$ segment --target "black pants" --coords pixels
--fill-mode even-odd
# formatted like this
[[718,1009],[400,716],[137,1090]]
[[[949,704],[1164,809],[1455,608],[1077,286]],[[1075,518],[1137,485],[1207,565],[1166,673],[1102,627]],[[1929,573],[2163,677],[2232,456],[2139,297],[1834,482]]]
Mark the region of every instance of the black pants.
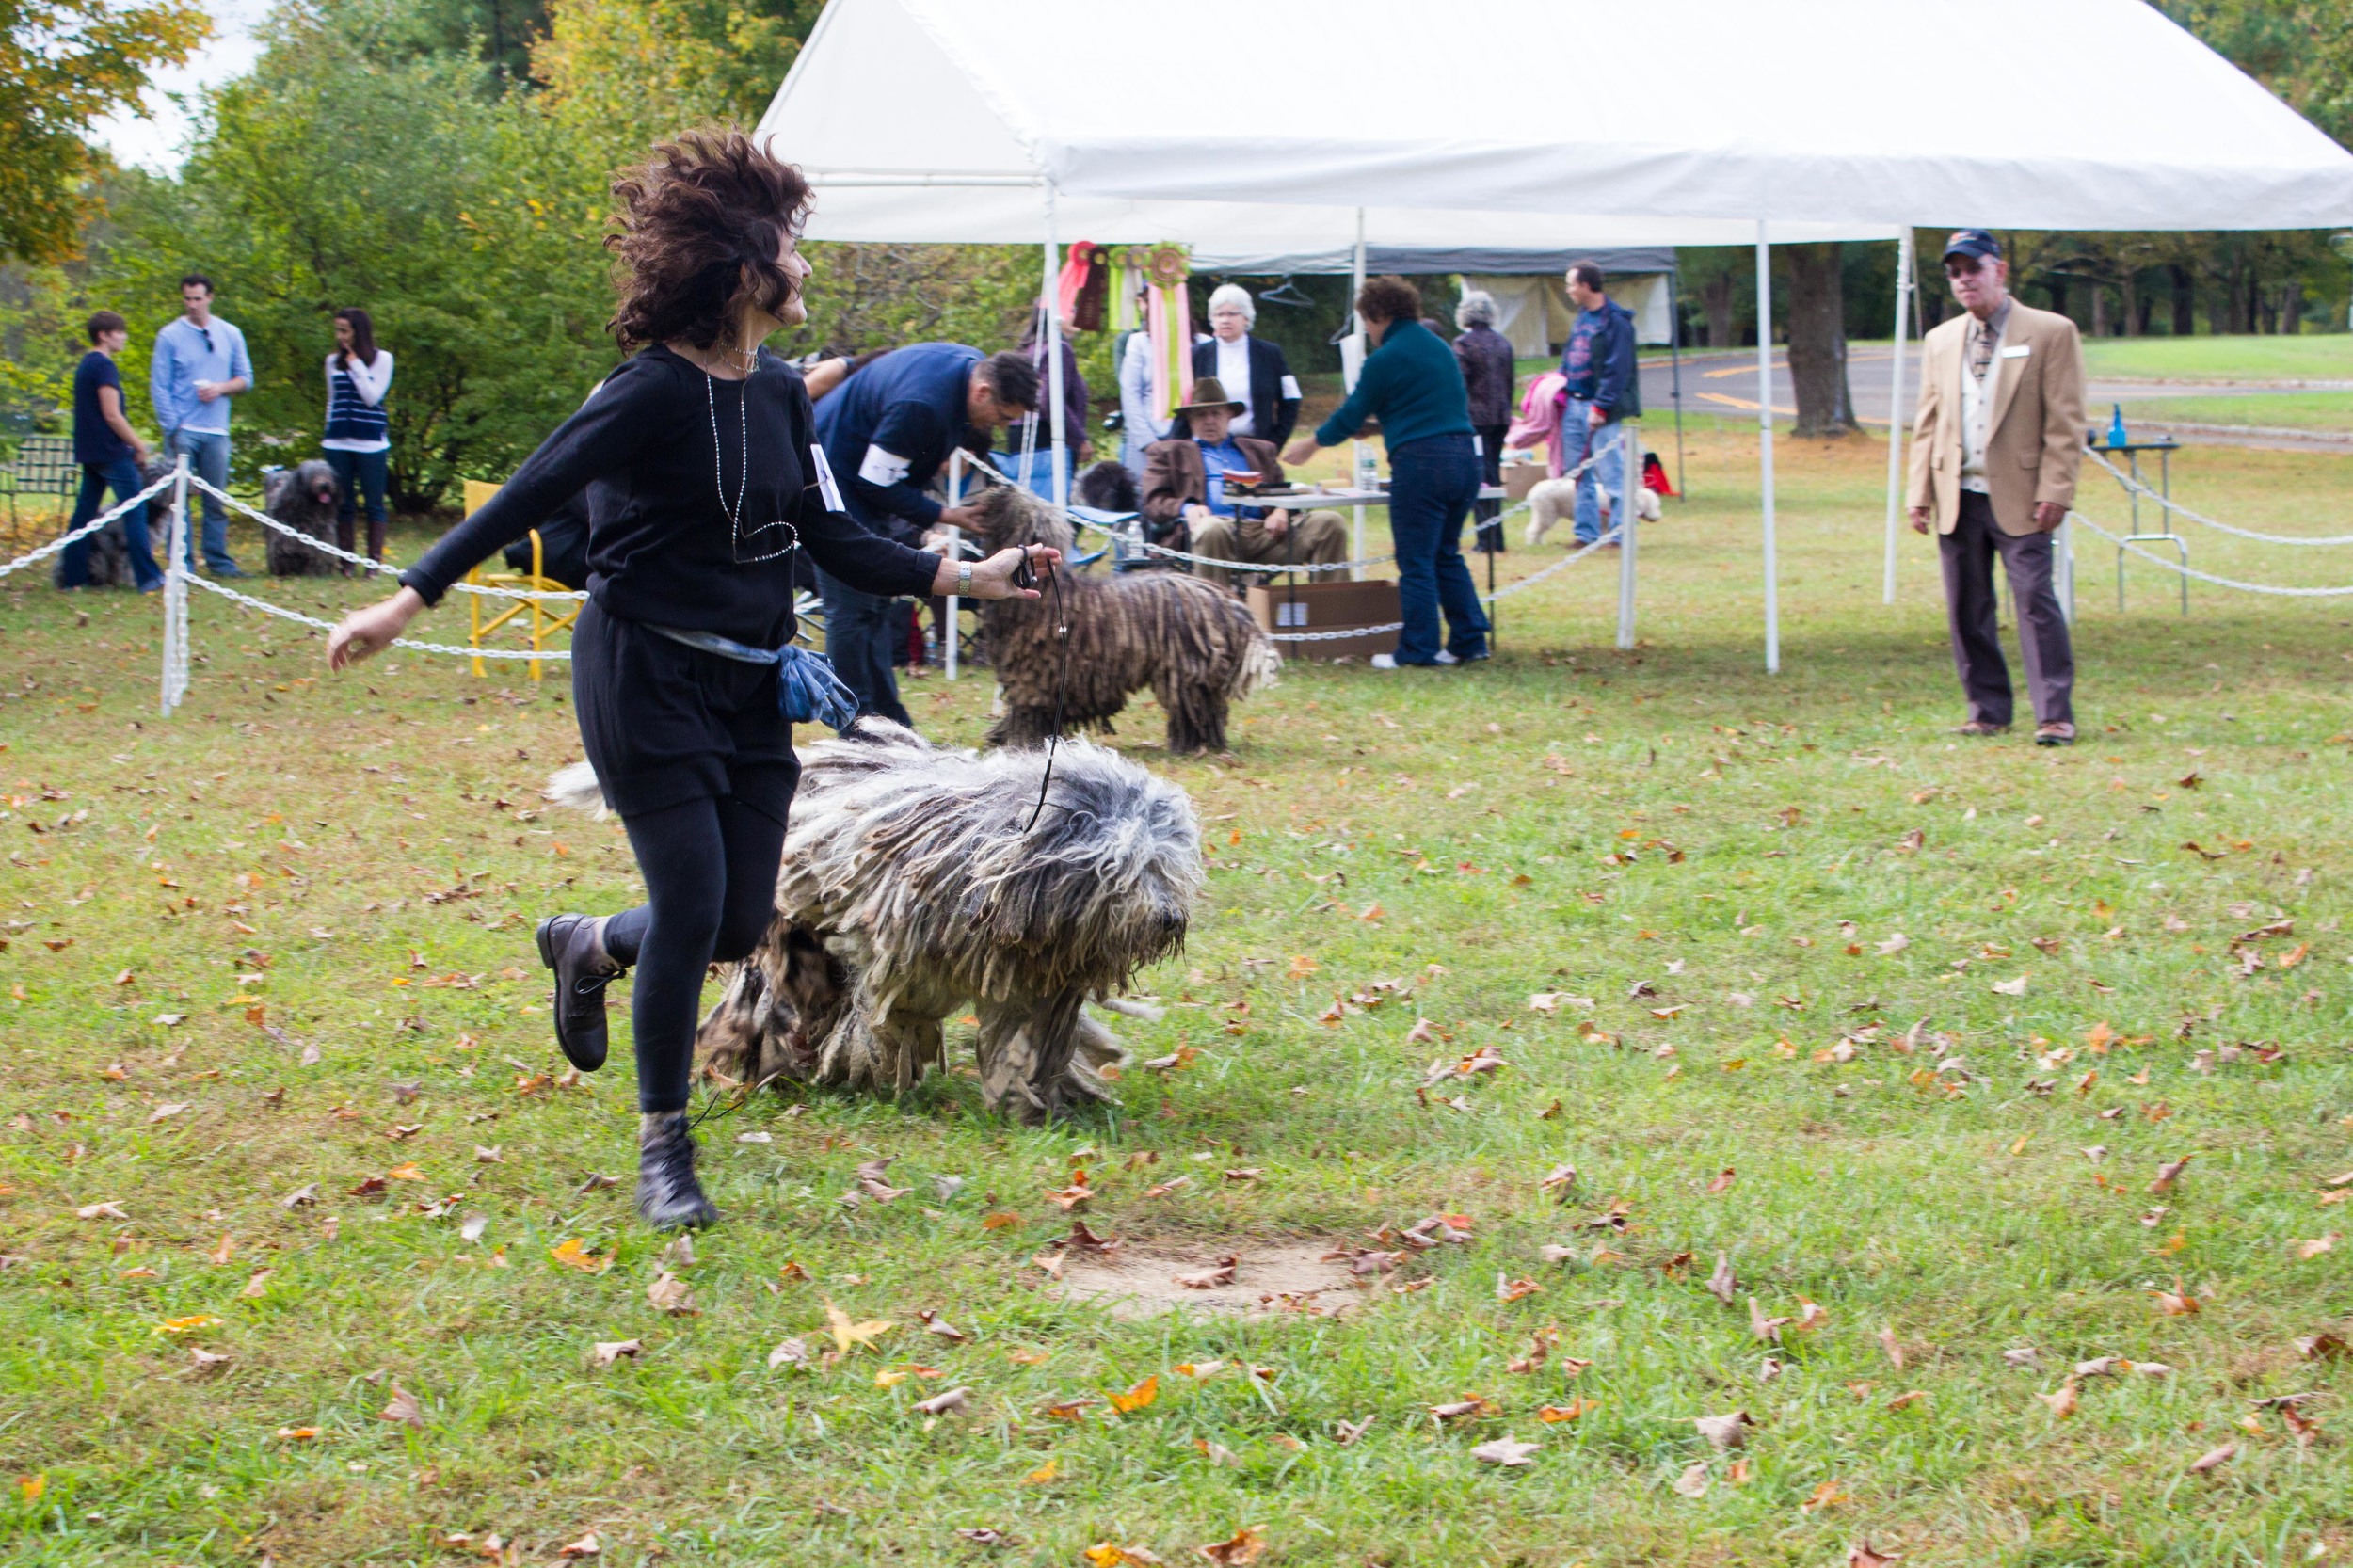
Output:
[[641,1110],[651,1112],[682,1110],[688,1102],[693,1047],[708,965],[745,958],[760,942],[773,912],[786,823],[799,773],[789,725],[777,710],[776,671],[685,647],[589,602],[584,608],[573,637],[573,684],[584,744],[609,805],[623,818],[649,902],[614,916],[605,930],[608,952],[635,970],[632,1008]]
[[1988,496],[1963,489],[1955,529],[1940,536],[1940,551],[1954,656],[1972,720],[2005,727],[2012,723],[2012,683],[2000,643],[1992,577],[1992,563],[1998,554],[2009,575],[2032,707],[2038,724],[2073,723],[2072,697],[2073,664],[2069,632],[2053,584],[2054,548],[2051,534],[2009,535],[1997,526]]
[[734,798],[702,798],[622,819],[648,888],[649,902],[614,916],[605,929],[606,949],[616,961],[635,967],[632,1010],[641,1112],[652,1113],[683,1110],[689,1102],[693,1048],[709,964],[739,961],[753,952],[772,919],[786,824]]
[[817,577],[826,616],[826,653],[841,681],[857,696],[860,712],[872,712],[912,729],[912,719],[901,702],[893,672],[893,648],[905,633],[904,615],[893,615],[895,600],[859,591],[821,569]]
[[367,519],[369,558],[382,562],[387,517],[388,452],[358,453],[329,449],[323,454],[338,479],[337,543],[343,550],[355,551],[355,526],[362,496]]
[[[1481,448],[1482,481],[1485,486],[1499,486],[1501,482],[1501,456],[1509,424],[1476,426],[1476,433]],[[1499,520],[1503,504],[1498,500],[1481,500],[1474,503],[1473,515],[1476,524],[1477,550],[1498,552],[1503,548],[1502,532]]]

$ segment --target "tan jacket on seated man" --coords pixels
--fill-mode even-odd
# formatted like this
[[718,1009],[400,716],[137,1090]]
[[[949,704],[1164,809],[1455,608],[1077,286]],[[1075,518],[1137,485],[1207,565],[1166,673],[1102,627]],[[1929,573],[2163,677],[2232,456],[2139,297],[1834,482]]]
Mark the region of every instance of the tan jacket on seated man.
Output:
[[[1267,484],[1280,483],[1285,476],[1275,448],[1264,440],[1229,436],[1230,422],[1244,405],[1229,398],[1215,376],[1195,381],[1191,401],[1179,408],[1174,435],[1146,448],[1142,512],[1150,536],[1159,543],[1218,560],[1243,562],[1275,570],[1293,565],[1337,563],[1347,558],[1348,529],[1337,512],[1322,509],[1300,515],[1278,506],[1260,514],[1245,505],[1239,517],[1221,516],[1209,509],[1209,454],[1230,468],[1239,451],[1241,465]],[[1233,568],[1189,563],[1195,575],[1231,589],[1237,575]]]

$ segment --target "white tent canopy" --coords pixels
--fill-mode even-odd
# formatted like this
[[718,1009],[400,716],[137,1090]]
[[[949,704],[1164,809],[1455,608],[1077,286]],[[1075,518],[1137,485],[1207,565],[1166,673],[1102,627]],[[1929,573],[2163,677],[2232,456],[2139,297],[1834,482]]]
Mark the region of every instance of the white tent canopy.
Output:
[[[1305,0],[1194,0],[1178,19],[1133,0],[839,0],[828,8],[764,125],[795,130],[790,155],[825,172],[923,170],[944,184],[985,177],[1052,181],[1064,196],[1823,223],[1918,221],[2056,229],[2231,229],[2323,227],[2353,218],[2353,157],[2142,0],[1649,0],[1645,31],[1676,40],[1671,89],[1631,56],[1608,70],[1591,8],[1560,0],[1474,0],[1445,18],[1449,32],[1557,69],[1577,61],[1574,94],[1508,88],[1469,98],[1417,46],[1433,24],[1422,0],[1355,0],[1342,11]],[[1289,62],[1279,71],[1200,68],[1180,40],[1247,39],[1249,60]],[[822,116],[830,146],[797,135]]]
[[[1433,24],[1419,0],[1356,0],[1342,12],[1310,0],[1194,0],[1179,20],[1136,0],[832,0],[760,125],[780,152],[816,175],[821,194],[812,237],[945,241],[1185,240],[1213,250],[1309,248],[1335,243],[1532,246],[1755,242],[1760,321],[1769,321],[1769,243],[1902,234],[1896,396],[1901,400],[1903,301],[1913,223],[2071,230],[2287,229],[2353,223],[2353,156],[2142,0],[1650,0],[1645,29],[1677,41],[1670,91],[1575,0],[1468,0],[1445,17],[1448,29],[1557,71],[1577,62],[1575,102],[1543,89],[1466,95],[1415,45]],[[1767,664],[1778,667],[1769,337],[1759,344]],[[1284,68],[1198,70],[1183,40],[1247,38],[1249,58]],[[1631,644],[1634,549],[1622,552],[1620,640]],[[1898,440],[1891,437],[1888,581],[1892,597]]]

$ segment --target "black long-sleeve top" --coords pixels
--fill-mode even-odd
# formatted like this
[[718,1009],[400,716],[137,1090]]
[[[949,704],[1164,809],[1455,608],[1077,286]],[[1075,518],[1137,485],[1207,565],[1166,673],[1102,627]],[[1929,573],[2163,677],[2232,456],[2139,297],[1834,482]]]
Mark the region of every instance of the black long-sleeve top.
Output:
[[[810,454],[815,420],[801,375],[779,358],[762,350],[755,373],[742,382],[720,380],[659,344],[626,360],[520,467],[493,500],[444,536],[399,580],[434,604],[472,568],[537,526],[585,487],[590,491],[589,594],[604,611],[626,619],[710,632],[759,648],[779,647],[792,632],[793,563],[786,549],[796,536],[821,568],[861,590],[883,595],[929,595],[941,557],[879,536],[826,504]],[[729,517],[741,486],[740,523]]]

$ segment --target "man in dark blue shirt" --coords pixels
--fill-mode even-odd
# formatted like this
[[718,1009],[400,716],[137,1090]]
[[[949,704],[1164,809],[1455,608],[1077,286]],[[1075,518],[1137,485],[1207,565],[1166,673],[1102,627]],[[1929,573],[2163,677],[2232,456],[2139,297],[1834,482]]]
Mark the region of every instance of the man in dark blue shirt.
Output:
[[[126,420],[121,379],[114,359],[128,343],[125,319],[112,311],[100,311],[86,325],[92,347],[78,364],[74,376],[73,441],[75,459],[82,469],[81,487],[68,532],[83,526],[99,515],[106,489],[111,487],[119,502],[126,502],[140,489],[139,473],[147,459],[146,446]],[[138,591],[152,593],[163,585],[163,573],[152,558],[145,505],[126,513],[121,521],[130,564]],[[90,543],[85,539],[61,551],[56,580],[59,587],[80,587],[88,584]]]
[[[1017,352],[984,357],[978,348],[930,342],[895,349],[853,373],[816,406],[816,435],[852,518],[876,534],[914,547],[936,526],[971,527],[968,508],[948,508],[925,491],[953,451],[972,434],[983,451],[992,432],[1026,415],[1037,403],[1036,369]],[[892,668],[891,600],[859,591],[820,569],[817,577],[826,614],[827,653],[842,681],[858,696],[860,709],[913,728],[899,698]]]
[[1580,545],[1601,537],[1601,497],[1622,497],[1625,456],[1621,420],[1641,414],[1632,312],[1607,298],[1602,269],[1593,263],[1578,263],[1568,270],[1567,292],[1579,312],[1562,351],[1561,371],[1567,384],[1560,427],[1563,464],[1573,469],[1593,452],[1598,459],[1578,477],[1575,532]]

